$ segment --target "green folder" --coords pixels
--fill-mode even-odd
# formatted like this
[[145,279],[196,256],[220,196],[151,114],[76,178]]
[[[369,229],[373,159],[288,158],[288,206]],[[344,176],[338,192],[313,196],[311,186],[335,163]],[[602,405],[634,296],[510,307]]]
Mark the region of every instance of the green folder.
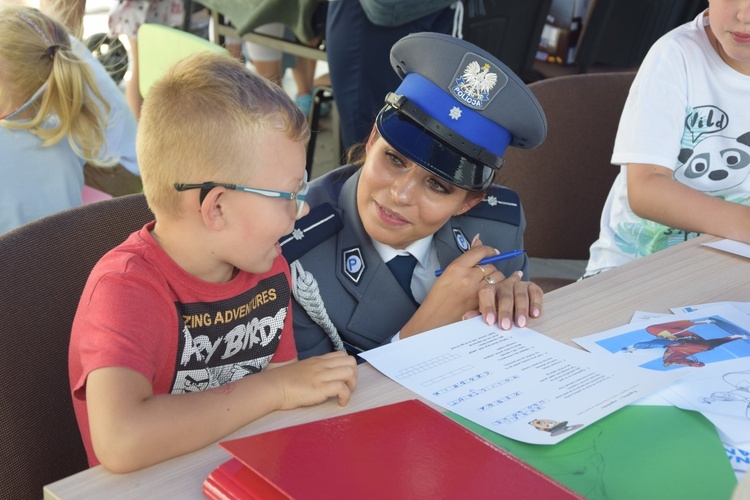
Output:
[[702,499],[730,499],[737,481],[726,452],[713,425],[699,413],[668,406],[627,406],[557,444],[548,446],[522,443],[500,435],[450,412],[448,416],[588,499]]

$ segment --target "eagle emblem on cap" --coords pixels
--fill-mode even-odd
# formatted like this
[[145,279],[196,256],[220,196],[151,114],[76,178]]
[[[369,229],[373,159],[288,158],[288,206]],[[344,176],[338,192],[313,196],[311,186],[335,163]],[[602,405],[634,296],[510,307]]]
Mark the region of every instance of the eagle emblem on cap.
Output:
[[490,65],[487,63],[480,67],[478,61],[473,61],[468,64],[463,73],[463,81],[459,86],[472,97],[483,100],[487,98],[487,94],[493,89],[497,82],[497,75],[489,71]]
[[456,72],[451,88],[451,92],[459,101],[468,106],[475,109],[483,109],[489,102],[497,91],[496,87],[499,79],[497,72],[491,71],[493,67],[490,63],[475,55],[471,54],[467,54]]

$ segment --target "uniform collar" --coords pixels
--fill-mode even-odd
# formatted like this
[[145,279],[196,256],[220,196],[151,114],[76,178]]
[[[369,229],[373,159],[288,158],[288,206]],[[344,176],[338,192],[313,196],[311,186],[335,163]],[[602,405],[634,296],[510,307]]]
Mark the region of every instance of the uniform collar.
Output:
[[410,254],[414,256],[422,267],[426,267],[428,263],[430,250],[432,244],[433,234],[416,241],[402,250],[398,250],[377,241],[371,240],[375,249],[380,256],[383,262],[388,262],[395,257],[399,255],[405,255]]

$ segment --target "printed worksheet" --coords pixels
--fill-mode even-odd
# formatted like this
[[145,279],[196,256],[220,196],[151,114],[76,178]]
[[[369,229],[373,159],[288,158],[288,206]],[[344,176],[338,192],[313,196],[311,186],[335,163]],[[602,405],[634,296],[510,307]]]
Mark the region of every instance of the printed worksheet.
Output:
[[738,481],[742,479],[744,475],[750,473],[750,442],[742,444],[737,444],[729,442],[726,438],[722,437],[723,444]]
[[[750,426],[750,372],[747,360],[743,358],[737,358],[718,363],[706,365],[671,384],[667,387],[647,397],[633,403],[633,405],[671,405],[686,410],[698,411],[711,421],[717,429],[738,480],[750,469]],[[693,312],[703,309],[726,305],[732,306],[745,314],[750,314],[750,302],[716,302],[671,308],[672,313],[676,314]],[[636,311],[630,323],[667,317],[675,318],[670,314],[661,314]]]
[[658,372],[681,371],[687,372],[689,368],[700,368],[709,364],[743,357],[750,364],[750,316],[729,305],[701,308],[695,312],[675,314],[665,318],[658,318],[640,321],[584,337],[572,340],[591,353],[609,354],[612,359]]
[[674,308],[670,308],[671,312],[675,314],[695,312],[701,309],[718,307],[724,305],[729,305],[737,309],[746,314],[750,315],[750,302],[736,302],[728,301],[726,302],[718,302],[701,304]]
[[485,324],[480,316],[427,332],[365,352],[360,355],[385,375],[426,399],[465,418],[507,437],[527,443],[551,445],[559,442],[618,409],[658,390],[680,377],[681,373],[669,372],[658,373],[612,361],[611,356],[597,356],[556,341],[528,328],[516,328],[506,331]]
[[665,318],[654,318],[574,340],[578,344],[592,352],[608,353],[612,358],[655,371],[680,371],[687,375],[659,392],[660,396],[679,408],[700,412],[732,441],[742,443],[750,441],[750,318],[744,310],[736,309],[747,303],[714,303],[673,308],[676,313]]
[[684,409],[700,412],[707,418],[733,442],[745,443],[750,441],[750,364],[747,358],[737,358],[707,365],[699,370],[691,370],[689,374],[671,385],[660,393],[675,406]]

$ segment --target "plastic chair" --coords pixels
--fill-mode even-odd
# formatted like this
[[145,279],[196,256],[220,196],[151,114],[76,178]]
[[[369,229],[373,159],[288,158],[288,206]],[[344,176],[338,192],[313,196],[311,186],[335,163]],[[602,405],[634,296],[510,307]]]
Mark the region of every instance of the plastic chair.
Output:
[[654,42],[665,33],[695,17],[698,7],[705,6],[704,0],[593,0],[576,50],[575,61],[581,73],[586,73],[592,64],[604,64],[625,68],[633,68],[639,65]]
[[552,0],[484,0],[484,14],[471,17],[473,12],[466,12],[462,27],[464,39],[484,49],[498,58],[525,81],[539,80],[539,75],[533,74],[532,66],[546,18],[550,10]]
[[162,25],[148,23],[140,26],[138,30],[138,59],[139,85],[142,96],[145,98],[152,84],[173,64],[196,52],[209,51],[222,53],[231,56],[226,49],[203,38],[181,30]]
[[5,354],[0,365],[0,435],[3,441],[0,450],[0,498],[41,498],[43,486],[88,468],[88,463],[74,413],[68,375],[68,348],[72,323],[84,285],[92,268],[101,257],[153,218],[143,195],[135,194],[86,205],[35,221],[0,235],[0,274],[3,278],[0,290],[0,339]]
[[[610,163],[617,127],[635,72],[590,73],[551,78],[528,85],[544,109],[547,118],[548,132],[545,142],[534,150],[508,149],[505,154],[506,166],[497,174],[496,181],[514,190],[519,194],[527,221],[523,244],[528,256],[546,259],[589,260],[589,246],[598,238],[603,205],[619,169]],[[575,280],[531,276],[546,292]]]
[[310,115],[308,117],[311,134],[307,147],[306,158],[306,170],[310,179],[314,178],[312,173],[314,161],[315,149],[317,142],[317,137],[320,131],[320,125],[322,112],[321,109],[323,104],[327,102],[331,103],[331,126],[333,134],[333,147],[337,148],[338,164],[340,164],[344,154],[339,127],[338,113],[335,106],[333,90],[330,86],[321,86],[316,88],[313,97],[313,103]]

